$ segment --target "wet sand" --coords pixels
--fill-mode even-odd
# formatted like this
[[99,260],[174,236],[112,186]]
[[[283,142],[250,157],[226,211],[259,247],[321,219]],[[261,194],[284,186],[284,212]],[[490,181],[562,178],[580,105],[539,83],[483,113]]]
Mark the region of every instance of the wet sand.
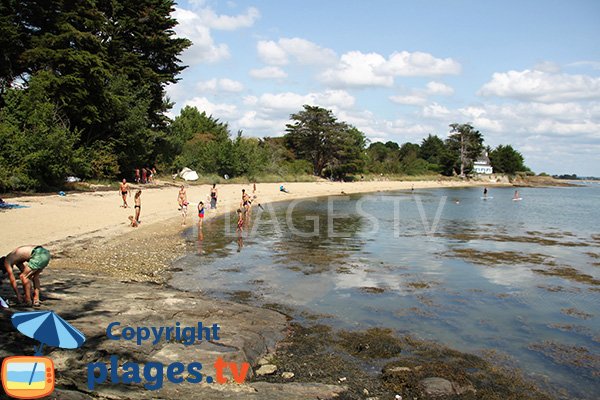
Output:
[[[11,209],[0,213],[1,230],[0,235],[0,254],[6,254],[18,246],[26,244],[42,244],[52,252],[53,260],[47,273],[61,267],[79,268],[136,280],[153,281],[164,281],[163,271],[168,268],[169,262],[185,252],[185,244],[177,233],[184,229],[177,202],[178,187],[181,183],[164,182],[158,186],[141,186],[142,192],[141,224],[137,229],[129,226],[128,215],[134,215],[133,202],[133,190],[128,198],[129,208],[121,208],[121,197],[117,190],[79,193],[69,193],[65,196],[51,195],[13,197],[8,202],[24,205],[28,208]],[[446,187],[476,186],[484,183],[475,181],[444,180],[440,181],[375,181],[346,183],[322,181],[317,182],[257,184],[257,202],[264,204],[273,202],[320,196],[395,190]],[[239,208],[242,188],[252,195],[252,184],[217,185],[219,195],[217,210],[206,210],[206,220]],[[209,204],[210,185],[186,185],[189,205],[186,227],[196,224],[198,220],[196,206],[199,201]],[[278,191],[283,184],[289,193]],[[495,183],[485,182],[489,187]]]

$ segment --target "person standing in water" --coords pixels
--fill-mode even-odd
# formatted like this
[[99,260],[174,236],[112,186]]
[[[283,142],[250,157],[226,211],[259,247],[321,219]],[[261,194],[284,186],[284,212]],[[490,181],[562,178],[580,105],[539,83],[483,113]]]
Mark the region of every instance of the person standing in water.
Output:
[[205,215],[205,211],[203,202],[201,200],[198,204],[198,215],[199,219],[198,223],[200,227],[201,228],[203,224],[203,220]]
[[521,199],[520,198],[518,190],[515,190],[514,197],[513,195],[513,200]]
[[217,205],[216,207],[217,202],[218,192],[216,188],[216,184],[213,184],[210,194],[210,208],[212,209],[216,209]]
[[484,187],[483,196],[486,197],[487,197],[488,191],[487,187]]
[[[119,190],[121,197],[122,195],[123,205],[120,207],[127,208],[128,206],[127,201],[127,197],[129,190],[129,186],[126,180],[124,178],[120,184]],[[129,195],[130,197],[130,192]]]

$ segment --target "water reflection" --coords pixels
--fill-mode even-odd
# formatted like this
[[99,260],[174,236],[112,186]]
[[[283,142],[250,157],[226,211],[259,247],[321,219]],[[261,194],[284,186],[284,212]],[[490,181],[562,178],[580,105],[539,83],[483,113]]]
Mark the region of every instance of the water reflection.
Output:
[[[585,375],[568,368],[559,367],[529,350],[531,343],[547,340],[563,341],[600,353],[600,321],[597,308],[600,298],[598,288],[582,282],[534,272],[558,266],[570,266],[599,280],[600,272],[589,254],[600,254],[597,228],[600,224],[600,216],[595,212],[600,187],[591,197],[564,189],[559,197],[550,189],[522,189],[523,202],[512,202],[513,189],[494,189],[494,200],[480,201],[480,189],[455,189],[383,194],[337,198],[333,202],[334,218],[329,214],[331,202],[326,198],[295,203],[291,212],[285,205],[265,205],[264,210],[255,209],[243,235],[236,234],[237,217],[222,218],[205,224],[202,241],[198,231],[199,254],[180,259],[184,271],[175,275],[172,284],[185,289],[199,289],[219,297],[234,291],[252,291],[257,302],[286,304],[305,311],[334,316],[330,322],[341,327],[387,326],[438,341],[466,352],[491,348],[514,356],[524,369],[551,376],[554,381],[581,388],[584,395],[593,385]],[[428,235],[444,195],[460,204],[449,201],[444,206],[434,235]],[[563,309],[572,309],[595,316],[587,319],[577,318],[578,313],[564,314]],[[551,326],[574,326],[581,332],[558,330]],[[424,220],[416,202],[417,196],[423,204]]]

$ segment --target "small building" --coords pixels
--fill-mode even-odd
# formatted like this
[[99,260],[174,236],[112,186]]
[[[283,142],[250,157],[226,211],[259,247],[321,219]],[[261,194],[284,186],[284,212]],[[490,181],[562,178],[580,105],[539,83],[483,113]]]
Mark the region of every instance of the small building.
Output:
[[493,174],[493,170],[487,151],[485,151],[475,160],[474,164],[473,169],[475,173],[480,174],[490,175]]

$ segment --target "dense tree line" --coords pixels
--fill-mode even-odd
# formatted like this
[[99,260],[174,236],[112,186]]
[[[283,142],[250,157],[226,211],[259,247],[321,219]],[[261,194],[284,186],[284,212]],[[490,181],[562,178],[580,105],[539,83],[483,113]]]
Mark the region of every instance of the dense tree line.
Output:
[[[86,177],[112,178],[136,166],[155,162],[166,139],[165,134],[168,121],[163,113],[171,107],[164,95],[164,85],[176,82],[176,77],[183,69],[178,56],[191,42],[175,37],[173,28],[177,23],[170,15],[174,5],[173,0],[50,0],[42,2],[31,0],[1,0],[0,5],[0,120],[0,190],[43,189],[60,185],[66,172]],[[53,157],[48,157],[48,153],[58,148]],[[30,110],[45,110],[32,114]]]
[[[338,120],[332,111],[313,105],[306,105],[296,113],[292,114],[284,132],[273,132],[281,137],[256,138],[244,136],[242,131],[232,135],[227,123],[192,107],[184,107],[172,122],[164,114],[172,107],[165,95],[165,85],[176,82],[178,74],[185,68],[178,57],[191,43],[186,39],[176,37],[173,30],[177,23],[171,16],[174,0],[47,0],[0,0],[0,191],[21,190],[45,190],[60,187],[68,175],[99,179],[131,177],[135,167],[154,166],[163,171],[174,172],[185,166],[204,174],[256,177],[267,174],[283,177],[309,174],[339,180],[365,173],[409,175],[439,173],[446,175],[464,175],[470,173],[474,159],[484,150],[482,134],[469,124],[450,124],[451,135],[445,140],[431,134],[420,143],[369,143],[363,132],[348,123]],[[508,145],[487,150],[496,171],[511,174],[525,169],[522,155]]]
[[[365,135],[355,127],[338,120],[331,111],[317,106],[305,105],[302,110],[291,115],[284,137],[259,139],[244,137],[240,131],[235,137],[230,136],[227,124],[219,121],[192,107],[185,107],[170,126],[169,143],[171,158],[166,161],[177,169],[187,166],[203,173],[236,176],[246,175],[252,178],[262,174],[284,175],[291,174],[309,174],[338,180],[365,173],[380,174],[413,175],[442,174],[447,176],[472,174],[473,162],[484,153],[483,135],[469,124],[450,124],[451,132],[446,141],[430,133],[420,144],[410,143],[399,144],[392,141],[371,143],[368,147]],[[522,155],[510,146],[501,145],[494,149],[487,149],[492,165],[497,172],[511,174],[526,170]]]

